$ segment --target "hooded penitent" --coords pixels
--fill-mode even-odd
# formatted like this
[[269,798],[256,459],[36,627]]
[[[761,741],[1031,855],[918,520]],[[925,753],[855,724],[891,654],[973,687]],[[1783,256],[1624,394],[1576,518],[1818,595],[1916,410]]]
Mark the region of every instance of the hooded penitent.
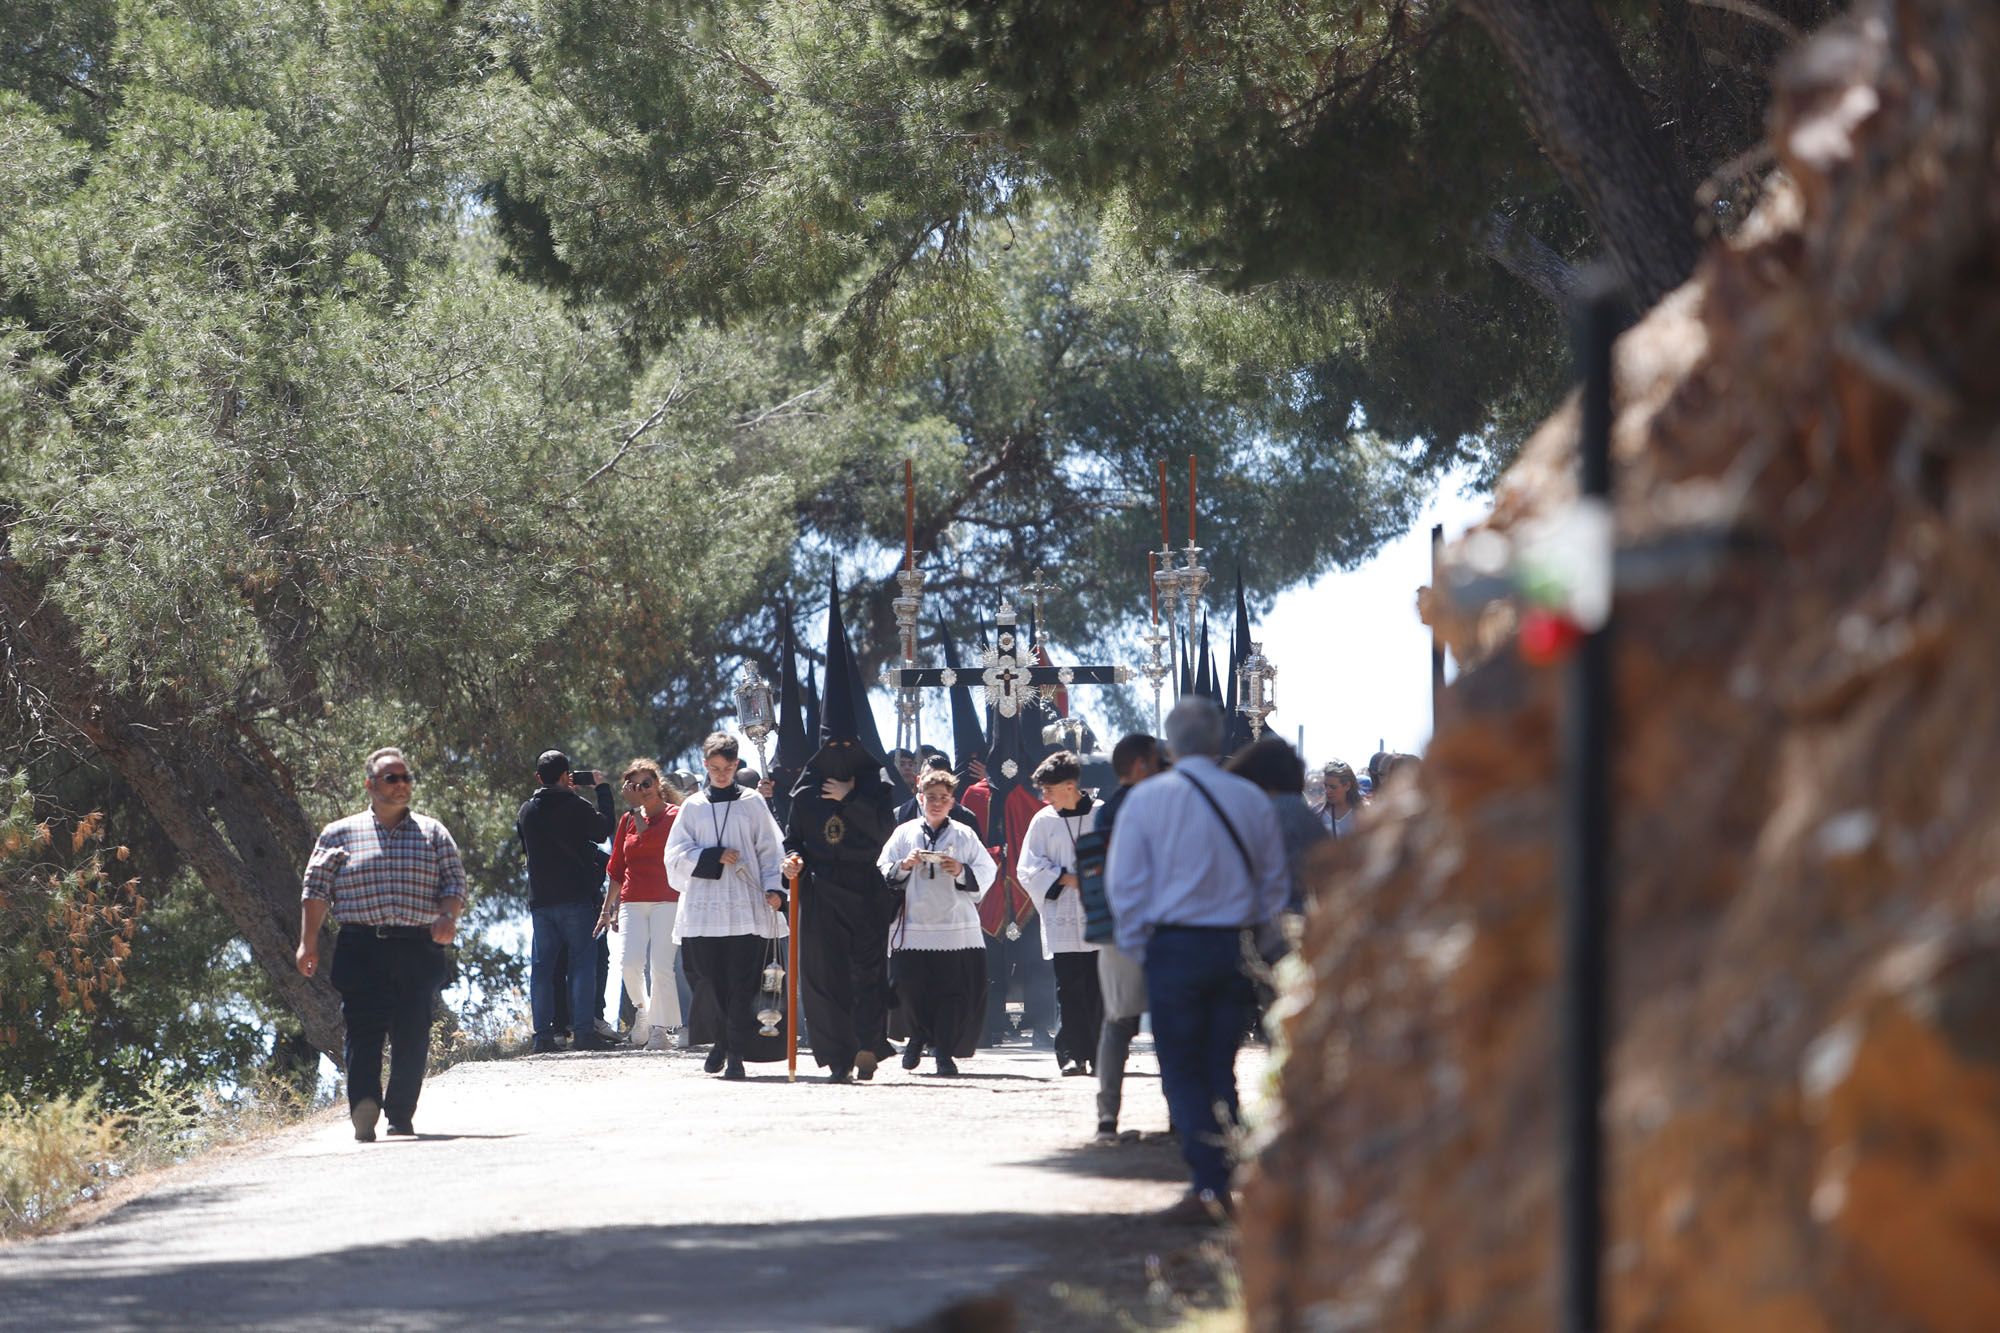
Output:
[[1252,741],[1248,720],[1238,710],[1240,701],[1237,669],[1250,655],[1250,632],[1241,572],[1237,570],[1235,594],[1236,598],[1235,619],[1230,650],[1225,703],[1227,726],[1226,752],[1232,754]]
[[[986,758],[987,742],[979,711],[972,698],[970,687],[962,678],[949,689],[953,729],[954,771],[962,788],[972,782],[971,763],[976,760],[983,764]],[[944,664],[963,676],[971,670],[958,661],[955,646],[948,632],[941,627],[940,632]]]
[[865,696],[859,685],[841,614],[837,582],[830,580],[826,665],[819,720],[818,747],[808,766],[820,778],[878,780],[882,762],[878,737],[871,748],[867,739],[874,731],[871,716],[865,732],[859,729],[857,703],[865,709]]
[[776,795],[772,803],[774,813],[782,827],[789,813],[791,790],[813,753],[813,745],[806,727],[796,666],[796,643],[792,622],[788,616],[784,625],[780,654],[779,724],[777,744],[771,775]]

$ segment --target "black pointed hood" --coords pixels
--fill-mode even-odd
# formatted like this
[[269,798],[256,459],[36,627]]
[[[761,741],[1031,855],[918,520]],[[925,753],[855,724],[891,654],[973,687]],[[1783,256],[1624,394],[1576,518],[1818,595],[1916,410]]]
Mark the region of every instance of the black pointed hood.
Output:
[[1220,701],[1214,682],[1214,671],[1210,646],[1206,613],[1202,621],[1194,688],[1195,693]]
[[821,777],[868,779],[878,774],[883,761],[872,717],[863,718],[867,705],[845,631],[836,577],[830,576],[826,650],[826,668],[819,711],[818,746],[808,766]]
[[[789,805],[789,789],[812,756],[815,744],[806,727],[799,680],[796,669],[796,643],[793,623],[788,615],[784,624],[780,651],[779,724],[771,777],[780,800]],[[774,806],[774,811],[782,824],[786,814]]]
[[809,746],[816,746],[820,727],[820,702],[815,673],[815,664],[808,659],[806,676],[802,688],[802,705],[804,732]]
[[[953,759],[957,776],[962,786],[970,781],[969,767],[972,760],[985,761],[987,744],[980,713],[972,698],[970,686],[962,679],[950,687],[950,699],[953,734]],[[940,627],[943,662],[945,666],[964,675],[970,675],[970,668],[959,661],[949,631]]]
[[1174,636],[1174,649],[1176,656],[1175,697],[1176,701],[1193,693],[1194,688],[1192,672],[1191,653],[1187,634],[1177,632]]

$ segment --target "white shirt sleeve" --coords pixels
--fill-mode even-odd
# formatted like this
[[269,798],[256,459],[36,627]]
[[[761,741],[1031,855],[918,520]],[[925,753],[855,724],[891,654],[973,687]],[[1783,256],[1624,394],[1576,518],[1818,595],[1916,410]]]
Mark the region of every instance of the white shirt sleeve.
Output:
[[892,832],[878,860],[878,869],[889,882],[898,883],[908,878],[908,874],[900,869],[900,862],[906,858],[914,848],[917,826],[921,821],[912,820],[902,823]]
[[1045,807],[1032,818],[1023,840],[1023,846],[1017,861],[1016,877],[1038,906],[1066,868],[1053,854],[1058,850],[1052,843],[1051,834],[1057,831],[1059,818],[1052,808]]
[[998,867],[978,836],[970,831],[962,829],[961,848],[958,858],[971,869],[977,889],[974,900],[981,903],[996,881],[999,873]]
[[757,862],[757,871],[761,888],[765,893],[781,893],[785,891],[782,873],[782,834],[769,807],[760,794],[748,791],[737,799],[751,806],[745,813],[751,816],[749,833],[750,850]]
[[669,885],[678,892],[686,893],[689,889],[693,870],[703,849],[695,837],[694,820],[689,817],[695,809],[702,807],[684,803],[670,830],[664,853],[664,858]]

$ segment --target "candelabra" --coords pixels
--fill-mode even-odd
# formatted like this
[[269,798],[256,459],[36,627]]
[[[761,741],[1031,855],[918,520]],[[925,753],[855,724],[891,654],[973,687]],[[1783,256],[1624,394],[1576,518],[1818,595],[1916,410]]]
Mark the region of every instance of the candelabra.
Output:
[[[918,618],[920,613],[925,576],[911,561],[895,576],[902,593],[891,601],[899,635],[904,668],[917,667]],[[921,692],[912,686],[896,690],[897,747],[914,752],[919,747],[922,703]]]
[[778,728],[777,709],[772,689],[754,662],[746,661],[741,666],[735,693],[739,729],[751,742],[758,754],[760,775],[766,779],[770,776],[766,755],[768,741]]
[[1154,695],[1155,713],[1155,734],[1162,730],[1162,688],[1173,669],[1169,636],[1162,633],[1156,623],[1142,639],[1148,649],[1147,659],[1139,669],[1149,681]]
[[1250,655],[1237,667],[1238,712],[1250,721],[1254,739],[1259,738],[1269,715],[1276,710],[1274,699],[1274,681],[1278,670],[1262,653],[1262,644],[1253,641],[1250,646]]
[[1200,563],[1203,550],[1191,539],[1181,552],[1186,562],[1178,572],[1177,585],[1185,618],[1191,634],[1196,624],[1196,612],[1200,608],[1202,595],[1210,578],[1209,571]]

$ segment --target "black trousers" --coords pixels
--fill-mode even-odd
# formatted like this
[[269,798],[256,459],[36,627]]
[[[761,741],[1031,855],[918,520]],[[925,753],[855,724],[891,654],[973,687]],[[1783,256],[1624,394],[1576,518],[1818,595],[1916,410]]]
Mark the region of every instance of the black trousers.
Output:
[[800,992],[806,1028],[816,1062],[831,1069],[851,1069],[858,1051],[869,1049],[879,1057],[894,1053],[886,1037],[887,991],[887,932],[895,901],[876,875],[873,885],[851,887],[817,875],[804,884],[800,906]]
[[698,991],[704,991],[722,1023],[714,1045],[738,1059],[748,1059],[759,1030],[756,1014],[763,971],[771,942],[755,934],[716,937],[686,937],[681,944],[691,978]]
[[917,1044],[919,1052],[933,1046],[938,1054],[964,1059],[974,1054],[984,1021],[985,953],[983,948],[951,950],[899,950],[892,959],[897,989],[910,1029],[909,1040]]
[[1096,1061],[1104,1012],[1096,951],[1056,952],[1053,960],[1060,1025],[1054,1041],[1058,1063]]
[[[408,1123],[416,1110],[427,1063],[430,1030],[437,999],[450,971],[445,948],[426,938],[400,936],[380,939],[368,927],[346,927],[340,930],[328,979],[341,995],[345,1028],[344,1055],[350,1108],[365,1100],[376,1101],[392,1123]],[[384,1040],[390,1047],[390,1076],[386,1095],[381,1084]]]

